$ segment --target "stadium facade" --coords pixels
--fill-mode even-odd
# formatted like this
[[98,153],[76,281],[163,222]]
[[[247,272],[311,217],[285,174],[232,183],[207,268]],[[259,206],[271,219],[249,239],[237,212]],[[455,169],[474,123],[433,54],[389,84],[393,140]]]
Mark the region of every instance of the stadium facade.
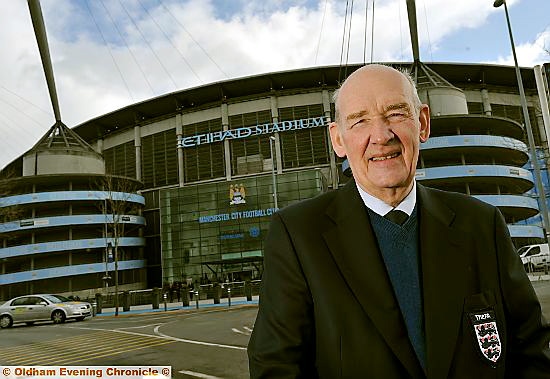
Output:
[[[123,108],[79,125],[73,131],[103,157],[106,174],[143,184],[141,190],[129,201],[141,205],[132,215],[133,234],[121,236],[127,245],[120,259],[122,290],[157,286],[176,281],[201,282],[254,279],[262,274],[263,238],[267,232],[270,216],[279,208],[341,186],[350,179],[349,166],[332,151],[327,125],[334,116],[333,92],[344,77],[360,66],[322,67],[267,74],[221,82],[172,93]],[[432,118],[431,139],[423,145],[416,179],[425,185],[468,194],[500,207],[516,246],[546,240],[539,213],[514,68],[505,65],[393,63],[393,66],[410,69],[418,85],[421,98],[430,105]],[[14,176],[4,182],[13,184],[11,203],[2,198],[0,206],[6,209],[26,198],[27,217],[4,222],[0,235],[4,247],[0,250],[0,297],[42,288],[61,270],[71,278],[71,291],[94,291],[104,285],[101,277],[108,263],[105,252],[110,237],[106,231],[96,237],[97,231],[80,234],[75,230],[97,228],[97,220],[106,214],[93,211],[106,195],[88,179],[96,173],[41,175],[26,175],[27,153],[2,170]],[[549,64],[533,69],[521,68],[534,135],[546,187],[548,108],[548,88]],[[66,221],[55,228],[68,228],[68,233],[47,233],[47,248],[41,249],[37,232],[20,225],[49,218],[45,231],[53,230],[52,219],[79,216],[74,227]],[[82,200],[83,191],[92,191],[98,200]],[[19,223],[17,234],[5,227],[10,223]],[[50,209],[43,218],[40,209]]]

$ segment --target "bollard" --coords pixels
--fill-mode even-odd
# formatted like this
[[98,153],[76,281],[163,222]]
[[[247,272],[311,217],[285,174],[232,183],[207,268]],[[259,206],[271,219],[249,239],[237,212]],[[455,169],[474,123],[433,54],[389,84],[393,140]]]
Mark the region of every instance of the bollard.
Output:
[[165,292],[163,295],[164,307],[164,311],[167,311],[167,295]]
[[199,291],[197,290],[196,289],[194,293],[196,304],[196,309],[199,309]]
[[183,307],[185,307],[189,306],[190,300],[190,294],[187,286],[185,284],[182,288],[182,303]]
[[158,287],[154,287],[152,290],[152,309],[159,309],[159,300],[160,295],[159,292],[160,292]]
[[231,287],[228,286],[227,290],[228,292],[228,307],[231,307]]
[[250,280],[246,280],[244,286],[244,288],[247,302],[248,301],[252,301],[252,287],[251,282]]
[[548,275],[549,273],[549,264],[550,263],[546,262],[544,267],[545,267],[544,273],[545,271],[545,275]]
[[101,293],[97,293],[95,294],[96,302],[96,314],[101,313],[102,313],[102,295]]
[[122,299],[123,307],[123,311],[125,312],[130,311],[130,293],[129,291],[125,291],[124,290]]
[[91,305],[92,307],[92,317],[95,317],[97,313],[96,314],[97,310],[97,304],[94,300],[94,303],[93,301]]
[[213,298],[214,304],[220,304],[221,295],[222,289],[217,281],[213,285]]

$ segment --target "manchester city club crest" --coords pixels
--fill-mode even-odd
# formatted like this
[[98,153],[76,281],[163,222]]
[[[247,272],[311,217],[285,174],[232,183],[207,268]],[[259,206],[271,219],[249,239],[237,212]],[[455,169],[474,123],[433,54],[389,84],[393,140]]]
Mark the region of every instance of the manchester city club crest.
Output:
[[476,340],[478,344],[482,357],[486,359],[493,367],[497,362],[501,355],[501,351],[502,347],[496,321],[496,318],[493,310],[487,310],[468,314],[475,333]]
[[230,205],[243,204],[247,203],[246,202],[246,193],[245,188],[243,184],[234,184],[236,185],[231,184],[230,187],[229,191]]

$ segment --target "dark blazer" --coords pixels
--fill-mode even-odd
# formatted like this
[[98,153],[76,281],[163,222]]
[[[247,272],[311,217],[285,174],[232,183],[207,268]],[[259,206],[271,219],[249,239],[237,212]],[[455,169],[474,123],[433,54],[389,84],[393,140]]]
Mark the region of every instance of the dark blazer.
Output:
[[[266,242],[259,311],[248,348],[251,378],[416,378],[550,378],[550,328],[542,316],[539,302],[512,243],[503,217],[495,207],[464,195],[430,189],[417,184],[418,197],[421,271],[427,352],[427,373],[423,371],[413,350],[364,205],[352,180],[343,188],[285,208],[274,214]],[[482,356],[471,317],[489,312],[495,318],[502,351],[496,365]]]

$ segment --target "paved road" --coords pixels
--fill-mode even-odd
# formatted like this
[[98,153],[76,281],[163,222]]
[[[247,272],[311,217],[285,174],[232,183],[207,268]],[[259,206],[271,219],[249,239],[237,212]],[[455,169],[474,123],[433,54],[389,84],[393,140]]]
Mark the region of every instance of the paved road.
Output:
[[34,327],[19,326],[0,331],[0,365],[11,366],[36,365],[129,366],[159,365],[172,367],[173,378],[210,378],[239,379],[248,377],[248,363],[246,353],[246,347],[257,311],[257,306],[239,307],[186,312],[181,311],[113,317],[98,317],[81,322],[67,322],[61,326],[50,323],[37,323]]
[[533,286],[541,303],[542,310],[547,320],[550,320],[550,280],[545,280],[543,281],[537,281],[533,282]]
[[[40,323],[32,327],[23,325],[0,331],[0,365],[18,366],[23,365],[42,365],[123,366],[164,365],[172,367],[173,378],[180,379],[186,378],[233,379],[248,378],[246,348],[257,312],[257,306],[242,306],[238,307],[216,309],[210,308],[197,311],[174,311],[102,317],[98,317],[82,322],[67,322],[62,325],[54,325],[50,323]],[[544,314],[550,320],[550,280],[533,283],[542,305]]]

